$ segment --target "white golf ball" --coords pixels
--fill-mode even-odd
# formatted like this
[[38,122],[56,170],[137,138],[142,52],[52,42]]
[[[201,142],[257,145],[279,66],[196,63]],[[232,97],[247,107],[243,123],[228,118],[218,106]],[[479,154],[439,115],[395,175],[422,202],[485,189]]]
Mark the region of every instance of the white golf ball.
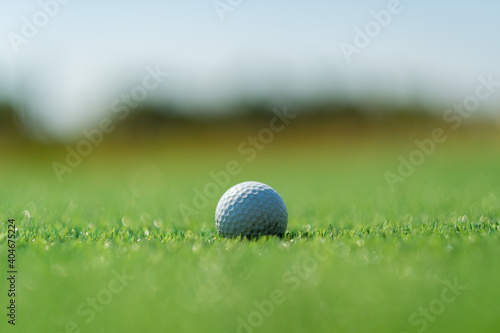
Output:
[[245,236],[272,235],[283,236],[286,230],[288,218],[288,213],[284,202],[280,195],[272,188],[265,184],[253,181],[238,184],[229,189],[220,199],[216,208],[215,219],[217,230],[220,235],[227,237],[232,237],[240,235]]

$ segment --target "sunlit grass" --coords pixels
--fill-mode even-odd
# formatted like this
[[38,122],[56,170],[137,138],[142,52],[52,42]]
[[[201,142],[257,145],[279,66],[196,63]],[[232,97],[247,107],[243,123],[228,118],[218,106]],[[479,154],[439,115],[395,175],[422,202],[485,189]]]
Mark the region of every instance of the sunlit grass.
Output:
[[[393,192],[383,178],[384,171],[397,169],[398,155],[411,153],[412,142],[393,142],[386,137],[381,141],[367,139],[358,145],[335,142],[331,146],[310,136],[302,140],[285,133],[270,144],[250,163],[237,153],[238,142],[254,132],[252,128],[248,133],[236,134],[211,147],[203,137],[187,142],[175,139],[125,147],[112,142],[99,147],[59,184],[50,166],[51,161],[64,159],[64,148],[45,148],[33,155],[14,152],[0,164],[0,252],[6,257],[6,219],[15,217],[17,225],[18,305],[18,332],[65,332],[69,323],[84,332],[199,332],[245,332],[251,329],[255,332],[417,332],[425,324],[409,320],[422,307],[429,307],[455,279],[466,289],[431,320],[426,321],[425,332],[496,332],[500,326],[498,301],[500,268],[500,158],[494,145],[460,139],[448,141]],[[219,196],[232,185],[245,180],[258,180],[269,184],[283,196],[289,212],[288,230],[284,238],[264,237],[257,240],[225,239],[215,233],[214,212]],[[221,171],[231,158],[241,163],[242,171],[192,216],[182,216],[180,204],[192,204],[195,189],[201,189],[211,179],[208,173]],[[109,300],[92,311],[88,299],[103,297],[116,275],[124,273],[131,278]],[[273,305],[272,311],[258,309],[273,298],[274,293],[280,293],[282,302]],[[3,301],[7,287],[4,280],[0,285]]]

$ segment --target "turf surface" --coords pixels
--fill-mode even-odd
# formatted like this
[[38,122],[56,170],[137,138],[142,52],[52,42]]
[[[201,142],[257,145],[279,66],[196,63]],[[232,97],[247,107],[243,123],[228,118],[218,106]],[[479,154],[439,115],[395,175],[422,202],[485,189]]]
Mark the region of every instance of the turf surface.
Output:
[[[428,130],[396,137],[374,132],[361,139],[345,134],[333,135],[325,129],[309,132],[295,127],[279,135],[249,162],[237,150],[238,145],[259,128],[240,130],[207,142],[209,136],[181,134],[123,143],[114,138],[95,149],[61,184],[53,173],[51,162],[64,160],[64,147],[18,147],[4,142],[0,178],[0,250],[4,272],[7,268],[7,218],[15,218],[18,227],[16,256],[18,300],[16,330],[22,332],[410,332],[498,332],[500,309],[499,297],[500,255],[500,160],[497,133],[459,133],[438,148],[408,179],[391,192],[383,174],[398,169],[398,155],[408,155],[414,148],[413,139],[426,137]],[[248,179],[266,182],[280,192],[289,210],[288,232],[284,238],[264,238],[257,240],[223,239],[216,235],[213,216],[218,199],[229,186]],[[187,217],[181,213],[181,205],[194,206],[195,191],[212,181],[209,173],[224,170],[228,161],[236,159],[242,170]],[[8,303],[6,278],[1,280],[2,309]],[[0,331],[9,332],[4,314]]]

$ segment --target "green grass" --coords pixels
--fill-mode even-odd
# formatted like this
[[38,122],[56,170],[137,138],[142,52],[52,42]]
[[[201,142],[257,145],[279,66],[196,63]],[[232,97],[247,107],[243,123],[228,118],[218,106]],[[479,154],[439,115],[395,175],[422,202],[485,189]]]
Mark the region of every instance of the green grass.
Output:
[[[258,320],[253,332],[417,332],[425,327],[425,332],[499,332],[500,222],[500,157],[494,135],[486,146],[474,133],[464,138],[454,137],[440,147],[407,181],[392,192],[385,181],[383,172],[396,170],[398,154],[407,155],[414,149],[413,139],[426,137],[426,130],[417,137],[391,137],[373,135],[354,143],[349,136],[328,138],[329,132],[308,136],[293,127],[270,144],[250,163],[237,153],[237,145],[256,130],[250,129],[210,144],[205,136],[191,137],[183,136],[126,144],[111,141],[100,146],[60,184],[53,173],[49,163],[65,158],[63,147],[13,149],[4,143],[5,156],[0,167],[0,255],[2,271],[6,271],[6,219],[15,217],[17,224],[18,309],[16,330],[20,332],[63,332],[73,322],[81,332],[238,332],[239,320]],[[269,184],[281,193],[289,210],[288,232],[283,239],[273,237],[256,240],[225,239],[216,235],[213,217],[218,198],[231,185],[246,180],[258,180]],[[222,170],[231,158],[241,162],[242,171],[195,215],[185,218],[178,209],[181,204],[192,204],[195,188],[201,189],[210,179],[208,173]],[[88,299],[108,295],[109,285],[122,271],[132,277],[108,300],[91,315]],[[258,315],[255,303],[269,305],[268,300],[280,299],[266,315]],[[436,306],[440,313],[423,322],[418,310]],[[446,280],[467,287],[455,295],[446,292]],[[2,278],[0,300],[7,305],[6,280]],[[453,301],[440,303],[444,291]],[[9,331],[3,314],[2,332]]]

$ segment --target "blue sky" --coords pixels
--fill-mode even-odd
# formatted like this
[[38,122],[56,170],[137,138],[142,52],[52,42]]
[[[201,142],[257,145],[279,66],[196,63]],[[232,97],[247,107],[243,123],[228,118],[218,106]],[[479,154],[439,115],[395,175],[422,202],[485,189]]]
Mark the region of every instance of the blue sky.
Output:
[[[358,100],[366,96],[397,101],[415,97],[445,105],[463,97],[473,89],[479,75],[496,74],[500,79],[500,44],[498,40],[500,3],[496,1],[457,1],[401,0],[402,13],[392,15],[392,21],[348,64],[340,48],[342,42],[353,44],[356,26],[362,29],[373,19],[371,12],[387,8],[389,1],[300,1],[244,0],[220,20],[211,0],[185,1],[115,1],[74,0],[60,7],[59,11],[16,55],[7,37],[10,32],[20,34],[24,16],[32,21],[34,14],[41,10],[39,1],[0,1],[0,97],[8,100],[19,98],[19,91],[32,100],[26,107],[54,129],[80,126],[101,116],[114,96],[131,87],[143,77],[145,67],[159,64],[171,73],[168,81],[150,95],[156,101],[174,103],[190,108],[206,105],[216,106],[225,105],[240,98],[265,97],[271,99],[292,97],[313,100],[326,96],[345,99]],[[500,106],[500,97],[487,102],[492,106]]]

